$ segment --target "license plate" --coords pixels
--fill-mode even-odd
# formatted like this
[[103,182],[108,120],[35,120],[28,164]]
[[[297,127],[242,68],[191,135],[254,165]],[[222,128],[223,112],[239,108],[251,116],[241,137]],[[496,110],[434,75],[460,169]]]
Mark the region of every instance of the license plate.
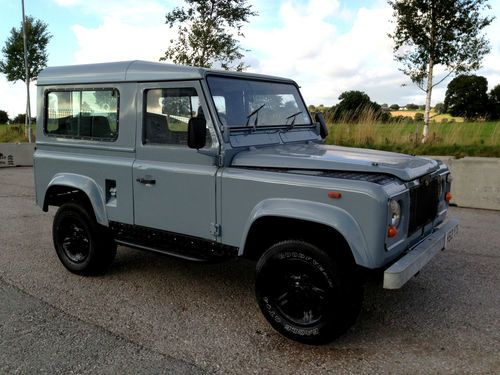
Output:
[[448,247],[448,243],[453,240],[454,237],[458,234],[458,230],[459,226],[457,225],[456,225],[447,232],[445,236],[445,241],[444,248],[446,248]]

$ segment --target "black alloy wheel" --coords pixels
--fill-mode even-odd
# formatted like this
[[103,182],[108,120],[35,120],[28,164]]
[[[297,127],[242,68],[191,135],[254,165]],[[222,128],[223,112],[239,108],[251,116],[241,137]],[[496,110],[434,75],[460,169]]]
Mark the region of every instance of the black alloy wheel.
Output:
[[101,274],[108,269],[115,257],[116,253],[116,245],[107,228],[100,225],[96,222],[93,212],[74,202],[70,202],[62,205],[58,210],[54,218],[53,227],[53,241],[56,252],[63,265],[71,272],[82,275],[92,275]]
[[90,235],[86,225],[75,217],[70,217],[62,222],[57,233],[58,239],[58,243],[60,243],[65,256],[74,263],[83,263],[88,257],[90,253],[90,249],[91,245],[90,240]]
[[309,344],[323,344],[331,341],[346,331],[355,321],[361,310],[362,290],[360,285],[353,276],[352,267],[333,258],[316,246],[306,242],[297,240],[288,240],[276,244],[270,247],[260,259],[257,265],[256,288],[256,297],[264,316],[275,329],[287,337],[297,341]]

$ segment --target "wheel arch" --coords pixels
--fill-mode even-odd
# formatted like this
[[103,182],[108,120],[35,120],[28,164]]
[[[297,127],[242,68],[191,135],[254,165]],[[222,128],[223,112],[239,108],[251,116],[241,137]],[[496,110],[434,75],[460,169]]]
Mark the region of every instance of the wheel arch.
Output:
[[[352,216],[341,208],[320,203],[300,200],[282,199],[269,199],[258,204],[252,212],[248,221],[240,247],[239,255],[252,259],[256,259],[274,242],[290,238],[307,240],[331,252],[336,251],[331,255],[339,255],[348,260],[362,266],[370,263],[370,258],[365,239],[360,227]],[[342,245],[334,249],[330,245],[334,243]]]
[[55,175],[48,185],[45,194],[42,209],[47,212],[49,205],[60,206],[69,201],[77,201],[82,203],[86,207],[92,210],[96,220],[100,225],[108,226],[108,221],[105,207],[104,194],[98,184],[92,179],[86,176],[68,173],[63,173]]

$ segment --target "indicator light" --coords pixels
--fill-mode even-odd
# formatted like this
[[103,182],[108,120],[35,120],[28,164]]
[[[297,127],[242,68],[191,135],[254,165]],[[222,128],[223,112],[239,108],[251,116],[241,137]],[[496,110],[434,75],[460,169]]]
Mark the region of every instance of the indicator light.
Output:
[[397,235],[397,231],[396,227],[395,227],[391,225],[388,227],[388,231],[387,233],[388,237],[393,238],[391,237],[395,237]]
[[331,191],[333,192],[328,192],[328,194],[327,194],[329,198],[334,199],[339,199],[343,196],[342,195],[340,192]]

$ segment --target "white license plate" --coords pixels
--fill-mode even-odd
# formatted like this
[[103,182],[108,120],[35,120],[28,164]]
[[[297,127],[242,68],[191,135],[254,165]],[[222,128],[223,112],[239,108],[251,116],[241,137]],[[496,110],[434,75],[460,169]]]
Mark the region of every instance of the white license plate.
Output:
[[457,225],[456,225],[447,232],[445,236],[445,242],[444,246],[445,250],[448,246],[448,243],[453,240],[454,237],[458,234],[458,230],[459,226]]

